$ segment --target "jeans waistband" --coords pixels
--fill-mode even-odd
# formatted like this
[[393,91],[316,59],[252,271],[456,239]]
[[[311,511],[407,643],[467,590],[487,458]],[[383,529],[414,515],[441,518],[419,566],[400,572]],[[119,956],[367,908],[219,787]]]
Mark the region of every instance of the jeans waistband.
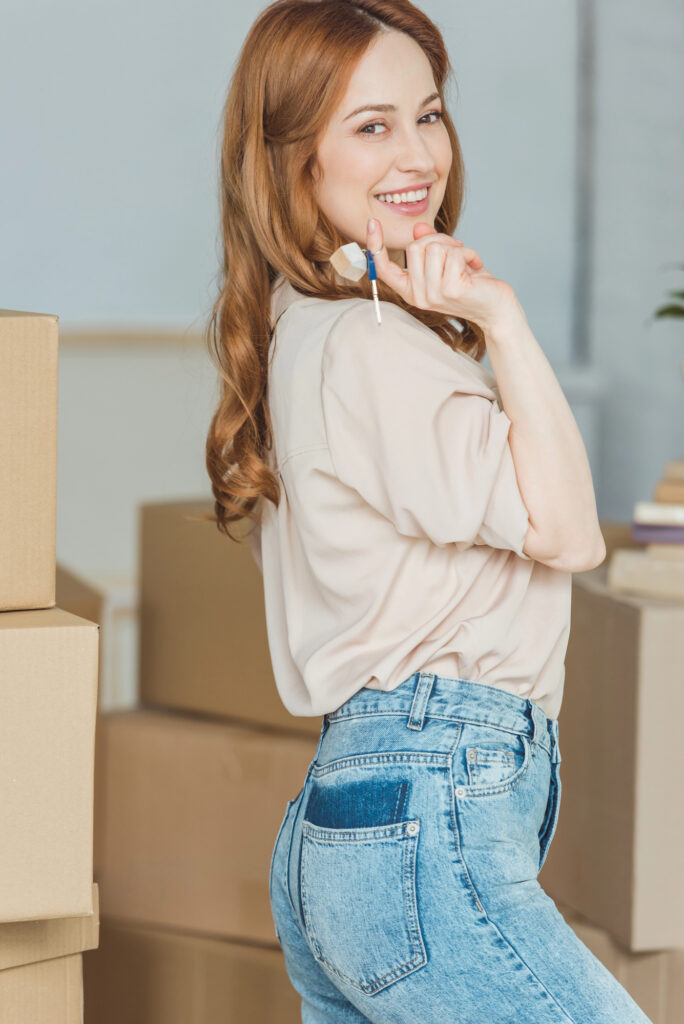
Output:
[[384,691],[363,687],[336,710],[323,715],[323,733],[331,723],[368,715],[387,715],[406,716],[406,729],[422,730],[426,718],[438,718],[443,720],[468,721],[496,726],[527,735],[533,744],[538,743],[547,749],[554,763],[560,763],[561,757],[559,745],[558,720],[547,717],[542,708],[528,698],[523,698],[499,687],[476,681],[449,677],[418,670],[391,691]]

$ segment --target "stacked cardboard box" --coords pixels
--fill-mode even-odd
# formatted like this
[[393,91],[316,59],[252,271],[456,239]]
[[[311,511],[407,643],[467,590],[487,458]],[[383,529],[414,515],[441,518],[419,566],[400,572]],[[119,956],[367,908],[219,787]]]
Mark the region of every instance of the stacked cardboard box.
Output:
[[272,920],[268,889],[270,857],[287,802],[299,792],[316,749],[321,718],[294,718],[283,708],[273,678],[267,639],[262,578],[247,544],[235,544],[200,516],[214,513],[210,500],[147,504],[140,508],[139,608],[140,702],[138,708],[99,712],[95,767],[95,875],[101,891],[100,947],[85,958],[86,1021],[95,1024],[210,1024],[225,1020],[299,1022],[302,1002],[289,981]]
[[681,1024],[684,1020],[684,803],[681,792],[684,776],[684,744],[680,733],[684,714],[684,602],[617,592],[608,585],[607,566],[612,551],[637,546],[630,534],[630,524],[601,522],[608,555],[600,567],[573,577],[572,618],[562,707],[559,717],[562,786],[561,807],[556,833],[539,880],[586,944],[602,959],[656,1024]]
[[74,1024],[83,1020],[82,952],[98,945],[97,887],[93,883],[93,804],[95,721],[99,637],[97,624],[55,605],[58,317],[0,309],[0,629],[0,935],[0,1024]]

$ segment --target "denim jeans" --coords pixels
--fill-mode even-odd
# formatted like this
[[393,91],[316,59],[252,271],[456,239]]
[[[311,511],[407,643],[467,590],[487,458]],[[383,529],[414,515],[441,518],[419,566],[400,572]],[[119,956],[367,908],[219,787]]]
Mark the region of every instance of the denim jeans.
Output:
[[302,1024],[370,1021],[397,1024],[652,1024],[626,990],[576,935],[537,880],[557,825],[561,793],[558,720],[548,718],[538,704],[492,685],[417,671],[389,693],[363,687],[338,709],[323,716],[318,746],[299,794],[289,801],[273,849],[269,880],[272,914],[289,978],[302,999]]

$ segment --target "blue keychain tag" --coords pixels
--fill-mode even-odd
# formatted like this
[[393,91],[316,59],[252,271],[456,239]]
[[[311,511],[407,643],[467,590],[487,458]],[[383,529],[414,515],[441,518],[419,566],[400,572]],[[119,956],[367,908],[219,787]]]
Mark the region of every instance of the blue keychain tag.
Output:
[[368,276],[371,283],[377,318],[378,324],[381,324],[381,316],[379,304],[379,299],[377,289],[377,273],[372,253],[368,249],[364,249],[368,267]]

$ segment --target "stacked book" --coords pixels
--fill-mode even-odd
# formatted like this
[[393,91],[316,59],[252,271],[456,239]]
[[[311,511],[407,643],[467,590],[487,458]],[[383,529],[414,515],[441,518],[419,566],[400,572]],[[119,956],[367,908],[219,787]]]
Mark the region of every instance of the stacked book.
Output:
[[651,501],[639,501],[635,503],[631,522],[630,537],[634,544],[620,547],[613,551],[608,563],[608,585],[616,591],[660,597],[678,602],[684,601],[684,459],[667,461],[663,477],[656,483]]

